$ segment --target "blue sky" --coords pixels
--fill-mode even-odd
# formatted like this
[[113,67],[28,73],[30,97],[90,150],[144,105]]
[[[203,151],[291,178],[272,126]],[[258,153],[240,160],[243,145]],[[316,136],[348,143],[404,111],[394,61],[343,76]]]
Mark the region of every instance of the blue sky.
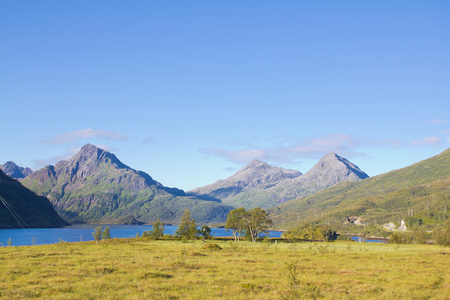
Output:
[[115,153],[122,162],[135,169],[143,170],[165,185],[189,190],[228,177],[256,157],[273,165],[307,172],[326,152],[333,151],[350,160],[371,176],[404,167],[442,152],[450,145],[450,1],[55,1],[2,1],[0,5],[0,111],[2,122],[0,164],[10,160],[34,170],[72,156],[87,142]]

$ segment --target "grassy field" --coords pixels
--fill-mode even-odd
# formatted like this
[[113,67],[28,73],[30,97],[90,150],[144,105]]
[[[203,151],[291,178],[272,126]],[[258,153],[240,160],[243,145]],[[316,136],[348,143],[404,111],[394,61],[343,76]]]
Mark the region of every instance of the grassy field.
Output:
[[[43,298],[48,299],[270,299],[415,299],[450,299],[450,249],[431,245],[399,245],[372,243],[340,242],[326,243],[285,243],[213,241],[184,243],[177,241],[154,241],[144,238],[103,240],[99,242],[67,243],[39,246],[7,247],[0,248],[0,299],[13,299]],[[222,250],[213,249],[213,244],[217,244]]]

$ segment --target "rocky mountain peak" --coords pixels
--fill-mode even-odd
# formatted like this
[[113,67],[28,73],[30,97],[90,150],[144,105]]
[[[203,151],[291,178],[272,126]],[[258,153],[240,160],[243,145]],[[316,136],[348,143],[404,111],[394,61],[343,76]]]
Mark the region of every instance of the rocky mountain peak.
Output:
[[86,144],[80,149],[79,154],[86,157],[91,157],[96,156],[100,149],[94,145],[90,144]]
[[341,181],[355,181],[364,179],[369,177],[369,176],[352,163],[345,158],[340,156],[333,152],[330,152],[324,156],[314,165],[312,169],[305,174],[305,178],[316,178],[320,177],[329,183],[333,182],[337,183]]
[[251,173],[265,171],[273,167],[271,166],[265,162],[256,159],[252,161],[240,170],[239,170],[237,174],[242,173]]
[[97,165],[101,163],[104,163],[116,165],[117,168],[125,168],[129,169],[129,167],[124,164],[113,154],[94,145],[90,144],[85,144],[80,150],[70,161],[74,164],[74,163],[79,164],[85,164],[89,163],[90,164]]
[[268,164],[264,162],[257,159],[255,159],[251,161],[245,168],[250,168],[254,167],[263,166],[265,165],[268,166]]
[[205,195],[207,194],[212,197],[223,200],[233,196],[244,191],[258,190],[267,188],[276,184],[286,179],[294,178],[303,175],[299,171],[280,168],[281,167],[275,167],[259,160],[255,159],[236,173],[226,179],[217,181],[218,182],[202,187],[198,188],[188,192],[194,195]]
[[20,179],[24,178],[33,172],[30,168],[24,168],[17,165],[13,162],[9,161],[4,164],[5,165],[0,165],[0,169],[7,175],[15,179]]

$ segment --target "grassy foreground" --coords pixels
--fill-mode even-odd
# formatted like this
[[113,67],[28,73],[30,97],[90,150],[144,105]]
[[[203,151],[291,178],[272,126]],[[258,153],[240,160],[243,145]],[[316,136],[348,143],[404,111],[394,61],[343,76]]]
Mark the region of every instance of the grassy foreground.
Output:
[[[313,298],[336,299],[450,299],[450,252],[448,248],[430,245],[399,245],[353,242],[278,244],[263,242],[258,243],[217,241],[182,243],[178,241],[154,241],[144,238],[104,240],[100,242],[66,243],[40,246],[6,247],[0,248],[0,299],[13,299],[41,298],[50,299],[278,299],[309,299]],[[223,250],[207,249],[204,245],[218,244]]]

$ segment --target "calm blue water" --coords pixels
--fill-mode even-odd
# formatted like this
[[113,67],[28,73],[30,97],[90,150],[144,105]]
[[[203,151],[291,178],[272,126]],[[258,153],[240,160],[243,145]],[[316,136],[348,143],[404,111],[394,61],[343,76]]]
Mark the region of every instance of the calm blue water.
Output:
[[[365,239],[362,238],[361,242],[372,242],[382,243],[386,243],[386,241],[382,240]],[[353,241],[355,241],[360,242],[360,237],[356,236],[350,236]]]
[[[8,241],[11,237],[11,246],[37,245],[58,243],[61,239],[66,242],[92,241],[93,239],[92,233],[98,225],[84,225],[82,226],[71,226],[60,228],[44,228],[22,229],[0,229],[0,246],[8,246]],[[112,238],[124,238],[135,237],[137,233],[141,236],[144,231],[152,230],[152,225],[108,225],[110,232]],[[223,228],[211,228],[212,230],[211,235],[218,237],[223,237],[232,236],[231,231],[227,231]],[[166,225],[164,232],[166,234],[175,234],[178,226]],[[281,237],[281,232],[275,231],[269,231],[269,237]]]

